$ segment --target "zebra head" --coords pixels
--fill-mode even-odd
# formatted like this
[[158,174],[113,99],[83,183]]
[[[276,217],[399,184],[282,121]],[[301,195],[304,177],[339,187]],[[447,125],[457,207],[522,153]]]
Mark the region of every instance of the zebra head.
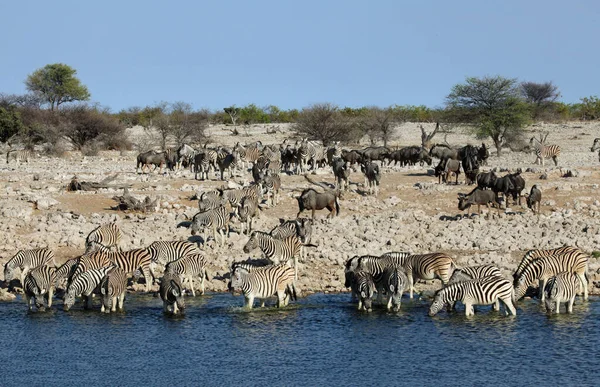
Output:
[[593,147],[592,145],[591,150],[593,152],[598,149],[600,149],[600,138],[596,138],[593,143]]
[[259,247],[258,235],[256,231],[253,231],[251,235],[249,240],[243,248],[244,253],[249,253]]
[[[522,275],[519,279],[515,281],[516,283],[514,291],[514,301],[517,301],[524,297],[527,291],[528,285],[529,285],[526,280],[525,276]],[[540,292],[543,292],[543,289],[540,289]]]
[[70,291],[69,289],[65,295],[64,300],[63,306],[64,304],[64,309],[65,311],[69,311],[71,307],[75,304],[75,293],[71,288]]
[[442,293],[443,292],[439,291],[435,294],[434,300],[431,305],[428,313],[430,317],[431,317],[435,316],[438,312],[444,308],[445,303],[442,299]]
[[170,284],[171,286],[170,292],[172,297],[174,297],[174,303],[176,303],[177,307],[183,311],[185,308],[185,302],[183,296],[183,289],[173,280],[172,279]]
[[360,256],[355,256],[346,261],[345,266],[345,282],[344,286],[348,288],[351,287],[354,277],[354,272],[356,271],[359,261]]
[[19,266],[22,261],[24,257],[24,253],[23,250],[21,250],[7,262],[4,267],[4,281],[8,284],[14,277],[14,273],[15,269]]
[[245,267],[236,266],[231,273],[231,279],[228,285],[229,291],[232,293],[242,292],[242,288],[245,282],[245,280],[249,272]]
[[556,311],[556,301],[552,299],[549,297],[548,296],[545,300],[545,305],[547,313],[554,314]]

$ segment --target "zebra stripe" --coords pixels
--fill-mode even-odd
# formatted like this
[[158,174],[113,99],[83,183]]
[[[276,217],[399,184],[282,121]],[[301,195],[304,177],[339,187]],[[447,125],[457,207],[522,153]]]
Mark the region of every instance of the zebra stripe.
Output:
[[584,300],[588,299],[588,284],[585,277],[587,271],[588,259],[587,255],[576,253],[566,253],[568,254],[556,255],[538,259],[527,265],[516,282],[515,291],[515,299],[518,300],[524,296],[528,287],[533,284],[536,280],[539,281],[539,292],[542,303],[545,299],[544,291],[546,282],[552,277],[562,272],[568,272],[576,274],[579,278],[583,287],[584,293]]
[[[44,310],[45,306],[51,307],[55,280],[55,276],[56,268],[45,265],[37,267],[29,272],[25,278],[23,288],[25,297],[29,310],[33,310],[31,301],[32,297],[36,306],[39,310]],[[47,300],[44,300],[44,295],[47,295]]]
[[69,282],[71,281],[75,271],[79,263],[79,256],[68,260],[57,269],[55,275],[55,289],[66,289]]
[[[194,215],[191,226],[191,235],[195,235],[203,230],[207,228],[212,228],[214,240],[218,243],[217,232],[221,237],[220,245],[224,246],[226,237],[229,238],[230,228],[229,223],[231,216],[230,212],[225,205],[204,212],[200,212]],[[205,234],[203,237],[204,242],[208,241]],[[226,230],[226,234],[222,233],[224,228]]]
[[109,224],[101,225],[95,229],[87,236],[85,245],[86,249],[85,253],[87,254],[93,251],[100,250],[108,252],[113,250],[119,251],[119,246],[122,236],[120,229],[114,222]]
[[81,295],[84,299],[85,303],[85,308],[88,309],[92,307],[92,299],[90,296],[99,286],[104,277],[113,267],[109,266],[86,271],[77,277],[68,287],[64,300],[64,310],[67,311],[74,305],[76,297]]
[[253,218],[260,218],[260,209],[258,203],[255,199],[248,197],[243,197],[239,210],[237,214],[242,226],[241,228],[242,233],[250,234],[252,231]]
[[51,250],[43,248],[44,249],[24,250],[20,250],[4,265],[4,281],[8,284],[13,278],[14,272],[18,267],[21,271],[20,282],[23,287],[25,277],[30,270],[42,265],[51,265],[55,266],[54,259],[54,254]]
[[193,284],[193,277],[195,276],[200,279],[200,294],[204,294],[205,289],[204,280],[209,280],[208,274],[206,269],[207,263],[203,255],[201,254],[191,254],[174,261],[168,263],[165,269],[165,273],[171,273],[179,275],[182,279],[182,286],[185,282],[185,279],[187,279],[193,296],[195,296],[195,292]]
[[151,268],[152,256],[147,249],[135,249],[130,251],[108,253],[107,256],[112,263],[123,270],[128,277],[133,275],[134,272],[139,269],[144,277],[146,286],[146,292],[150,292],[150,288],[154,281],[154,277]]
[[410,298],[413,298],[414,287],[414,283],[420,279],[425,280],[431,280],[436,278],[441,280],[443,285],[447,284],[453,272],[456,267],[451,257],[444,253],[429,253],[431,254],[413,255],[407,257],[404,264],[402,265],[404,270],[407,275],[410,289]]
[[546,286],[545,291],[548,294],[545,302],[547,312],[560,314],[560,303],[566,303],[567,313],[572,313],[572,310],[575,297],[581,285],[577,275],[569,272],[562,272],[551,278]]
[[281,186],[281,177],[277,174],[275,175],[268,175],[263,178],[259,183],[264,189],[271,198],[271,205],[273,206],[277,205],[279,193]]
[[449,284],[464,281],[468,281],[472,280],[486,277],[491,276],[502,276],[500,269],[496,266],[492,264],[485,264],[487,265],[472,266],[459,269],[455,269],[452,275],[449,280]]
[[7,152],[7,154],[6,163],[9,164],[10,160],[15,160],[15,162],[19,163],[23,161],[27,162],[28,164],[29,159],[34,157],[34,152],[33,152],[29,150],[12,150]]
[[541,160],[541,165],[544,166],[546,158],[552,158],[557,167],[557,159],[561,152],[560,146],[556,145],[543,145],[540,141],[533,137],[530,142],[533,145],[536,156],[535,164],[539,164]]
[[238,165],[238,161],[239,157],[236,152],[232,153],[228,153],[224,151],[219,151],[217,159],[217,165],[220,172],[220,176],[221,180],[224,180],[224,172],[227,168],[229,171],[229,175],[230,179],[233,178],[234,169],[236,169]]
[[447,286],[436,292],[434,299],[429,310],[429,315],[434,316],[446,305],[461,301],[465,306],[465,313],[467,317],[475,314],[473,305],[488,305],[495,304],[498,300],[502,302],[512,315],[516,315],[516,310],[513,303],[513,287],[510,281],[500,277],[492,276],[474,280],[454,283]]
[[376,288],[374,280],[372,274],[361,270],[354,272],[351,286],[353,294],[356,294],[358,299],[358,310],[362,310],[364,308],[365,311],[370,312],[372,311],[372,301]]
[[239,158],[242,163],[246,163],[249,167],[257,161],[261,155],[261,151],[257,148],[249,147],[247,148],[243,146],[238,142],[234,148],[234,151],[238,152]]
[[388,311],[393,308],[394,311],[399,311],[401,304],[401,299],[404,289],[408,283],[407,277],[400,265],[394,265],[396,266],[387,267],[384,271],[382,277],[382,281],[385,287],[385,292],[388,294],[387,307]]
[[119,310],[123,310],[123,306],[127,285],[127,274],[121,267],[113,267],[106,275],[103,279],[100,285],[100,292],[102,296],[102,303],[101,312],[107,312],[105,313],[116,312],[117,306],[118,306]]
[[67,285],[67,289],[69,288],[71,283],[72,283],[82,274],[87,271],[100,268],[112,266],[113,264],[108,257],[106,253],[99,251],[79,257],[78,263]]
[[264,232],[254,231],[251,235],[249,240],[243,248],[244,253],[249,253],[255,249],[259,248],[266,258],[274,264],[287,263],[293,258],[294,262],[294,271],[297,277],[298,257],[302,252],[302,244],[295,235],[282,240],[279,240]]
[[172,273],[165,273],[161,281],[159,292],[160,296],[163,301],[163,312],[165,313],[178,314],[179,312],[183,313],[185,306],[183,295],[183,287],[180,280],[179,275]]
[[301,219],[289,220],[284,222],[274,228],[270,231],[270,235],[277,239],[284,239],[294,235],[304,244],[310,244],[312,237],[312,220],[305,218],[299,218]]
[[153,263],[158,263],[164,266],[168,263],[190,254],[200,253],[200,251],[195,243],[184,241],[156,241],[146,248],[146,249],[150,255]]
[[577,253],[584,254],[579,248],[570,246],[564,246],[559,248],[542,250],[530,250],[526,252],[513,275],[515,282],[516,287],[516,282],[525,268],[527,266],[532,262],[538,259],[544,258],[557,255],[557,256],[561,256],[566,254]]
[[285,265],[268,265],[270,266],[258,267],[251,271],[241,266],[236,266],[231,274],[231,281],[229,285],[230,292],[241,292],[244,296],[245,300],[244,307],[249,309],[253,308],[254,298],[264,299],[276,295],[278,308],[283,307],[288,305],[290,299],[297,300],[297,294],[294,281],[295,275],[293,269]]

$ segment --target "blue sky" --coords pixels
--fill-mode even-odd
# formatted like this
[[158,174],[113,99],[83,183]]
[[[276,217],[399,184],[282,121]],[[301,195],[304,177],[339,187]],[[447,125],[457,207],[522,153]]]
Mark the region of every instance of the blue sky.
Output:
[[3,1],[0,6],[3,17],[3,55],[0,61],[0,93],[25,93],[23,80],[34,70],[50,63],[63,62],[75,68],[81,81],[89,88],[93,100],[117,111],[125,107],[150,105],[163,101],[185,101],[197,108],[219,109],[234,104],[240,106],[252,103],[262,106],[273,104],[285,109],[298,108],[319,102],[329,102],[342,106],[386,106],[397,104],[440,106],[453,85],[464,81],[466,76],[500,75],[535,82],[553,81],[559,88],[564,102],[577,102],[581,97],[600,94],[600,44],[600,2],[596,1],[353,1],[286,1],[68,1]]

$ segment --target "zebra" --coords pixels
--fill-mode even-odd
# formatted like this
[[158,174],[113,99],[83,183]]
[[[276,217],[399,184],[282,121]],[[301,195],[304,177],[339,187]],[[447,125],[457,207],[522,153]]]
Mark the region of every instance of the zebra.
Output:
[[147,249],[143,248],[140,249],[136,249],[123,252],[118,252],[108,253],[107,256],[111,263],[122,269],[128,276],[133,276],[133,274],[136,270],[140,270],[145,280],[145,291],[149,293],[151,285],[154,281],[154,277],[151,268],[152,256]]
[[230,202],[221,196],[223,193],[217,190],[214,191],[209,191],[203,192],[200,196],[198,203],[199,211],[202,212],[212,209],[216,208]]
[[34,152],[33,152],[29,150],[11,150],[7,152],[6,163],[9,164],[10,160],[14,160],[18,164],[22,162],[28,163],[29,159],[34,157]]
[[101,312],[107,312],[105,313],[116,312],[117,307],[122,312],[127,286],[127,274],[121,267],[113,267],[102,280],[100,287],[100,292],[102,296],[102,301]]
[[598,150],[598,154],[599,160],[600,162],[600,138],[595,138],[593,144],[591,148],[591,152]]
[[[263,268],[270,265],[263,260],[259,261],[255,260],[246,260],[248,261],[235,262],[231,264],[230,271],[231,274],[238,267],[243,268],[250,272]],[[265,307],[265,303],[267,298],[258,298],[260,302],[260,306],[261,308]],[[231,289],[231,281],[228,284],[228,289]]]
[[293,269],[285,265],[270,265],[254,269],[251,271],[241,266],[236,266],[231,274],[231,281],[228,288],[232,292],[241,292],[245,299],[244,308],[248,309],[252,309],[255,298],[264,299],[276,295],[277,297],[277,307],[280,308],[288,305],[290,299],[297,300],[297,293],[295,285],[295,274]]
[[210,160],[206,152],[203,151],[198,153],[194,157],[194,171],[195,175],[194,179],[197,180],[198,178],[198,174],[200,171],[200,179],[205,180],[209,179],[210,165]]
[[354,273],[351,286],[353,293],[357,295],[358,301],[358,309],[359,311],[363,309],[368,312],[372,312],[372,301],[376,288],[372,273],[360,270]]
[[28,250],[20,250],[4,265],[4,280],[7,285],[13,278],[15,269],[19,268],[21,271],[20,280],[21,286],[23,286],[25,277],[30,270],[42,265],[51,265],[56,266],[54,262],[54,254],[51,250],[44,248],[40,249]]
[[256,200],[258,203],[262,202],[263,194],[263,187],[259,184],[254,184],[249,186],[238,189],[224,190],[218,190],[221,194],[222,197],[230,202],[232,208],[236,213],[241,201],[245,197],[249,197]]
[[85,255],[95,250],[110,251],[115,250],[120,252],[119,244],[122,238],[121,232],[118,226],[114,223],[111,223],[99,226],[95,229],[87,236],[85,246],[86,246]]
[[220,172],[220,176],[221,180],[224,180],[224,170],[227,169],[229,170],[229,176],[231,180],[233,177],[234,169],[236,169],[238,162],[239,157],[237,152],[232,153],[228,153],[220,151],[217,158],[217,165]]
[[56,269],[55,276],[55,289],[66,289],[68,284],[71,280],[76,269],[79,263],[79,256],[68,260],[63,264]]
[[[215,243],[219,243],[217,239],[217,231],[221,237],[220,245],[224,247],[225,239],[229,237],[230,229],[229,222],[232,215],[225,205],[221,206],[204,212],[200,212],[194,215],[191,226],[191,234],[195,235],[205,228],[211,228],[213,231],[213,236]],[[203,240],[207,242],[207,237],[205,234]],[[224,228],[226,230],[226,234],[222,233]]]
[[281,186],[281,177],[277,174],[273,175],[267,174],[259,183],[267,193],[267,194],[271,196],[271,204],[273,207],[277,205],[279,193]]
[[165,273],[161,281],[159,292],[161,298],[163,302],[163,313],[170,313],[176,315],[184,312],[185,308],[183,289],[179,276],[179,275],[172,273]]
[[252,230],[253,219],[256,217],[257,219],[260,218],[260,208],[257,201],[255,199],[248,197],[243,197],[242,201],[239,209],[237,215],[241,223],[242,233],[251,234]]
[[312,160],[312,169],[316,170],[318,166],[318,163],[326,159],[326,153],[323,147],[319,144],[315,142],[303,139],[300,145],[297,149],[298,158],[299,162],[298,163],[300,167],[300,172],[304,174],[308,169],[308,163]]
[[545,145],[539,140],[534,137],[530,138],[530,145],[533,146],[536,157],[535,164],[539,164],[541,160],[541,165],[544,166],[545,164],[544,162],[545,158],[552,158],[556,166],[558,165],[557,160],[561,152],[560,146],[556,145]]
[[455,269],[452,275],[449,280],[449,284],[477,279],[489,276],[503,276],[499,268],[493,264],[484,264],[486,265],[472,266],[466,267],[459,269]]
[[542,303],[545,299],[544,291],[546,282],[552,277],[561,272],[568,272],[576,274],[579,278],[583,287],[584,295],[584,300],[588,300],[588,283],[585,277],[587,271],[588,257],[582,254],[569,254],[567,255],[555,255],[535,260],[527,265],[516,282],[515,289],[515,299],[518,300],[524,296],[529,285],[532,285],[536,280],[539,281],[539,294]]
[[447,286],[439,290],[435,293],[434,300],[429,309],[429,316],[434,317],[446,304],[453,304],[457,301],[461,301],[465,306],[465,315],[468,317],[474,315],[474,305],[486,305],[495,304],[499,299],[506,307],[512,316],[516,316],[516,309],[513,303],[514,289],[510,281],[501,277],[493,276],[473,280],[454,283]]
[[204,294],[205,289],[204,280],[209,280],[206,268],[207,262],[202,254],[191,254],[168,263],[165,269],[165,273],[170,273],[177,274],[183,277],[182,284],[184,284],[186,277],[193,295],[195,298],[195,292],[192,277],[197,276],[200,280],[200,295]]
[[281,220],[281,223],[270,231],[270,235],[277,239],[284,239],[294,235],[300,240],[302,244],[307,245],[311,243],[312,235],[312,220],[305,218],[296,218],[298,219],[285,221]]
[[288,263],[293,257],[294,267],[294,272],[297,279],[298,256],[302,254],[302,244],[296,236],[294,235],[282,240],[276,239],[267,233],[258,231],[253,231],[249,240],[243,248],[244,253],[249,253],[259,247],[266,259],[278,266],[281,262]]
[[545,301],[545,305],[548,312],[559,314],[560,312],[560,302],[566,303],[567,313],[573,313],[573,305],[575,298],[580,286],[580,282],[576,274],[568,272],[562,272],[551,278],[546,285],[545,292],[547,293],[547,297]]
[[361,164],[361,171],[363,172],[365,180],[364,186],[368,188],[369,194],[374,194],[376,197],[378,194],[381,176],[380,173],[379,165],[371,161],[367,162]]
[[553,249],[541,250],[530,250],[525,253],[515,272],[513,276],[515,286],[521,274],[525,268],[527,266],[532,262],[538,259],[557,255],[558,256],[568,255],[575,254],[584,254],[579,248],[570,246],[564,246],[557,248]]
[[402,294],[408,282],[407,276],[400,265],[394,265],[385,269],[382,276],[382,281],[385,287],[385,291],[388,295],[387,308],[389,310],[393,308],[394,313],[395,312],[399,311],[401,304],[401,300]]
[[101,282],[106,275],[114,266],[106,266],[100,268],[88,270],[83,273],[76,278],[74,280],[67,289],[64,300],[64,310],[69,311],[74,304],[76,296],[83,296],[85,304],[85,309],[90,309],[92,306],[92,299],[90,296],[99,286]]
[[[235,146],[234,149],[238,154],[243,167],[249,167],[255,163],[261,155],[261,151],[257,148],[251,147],[245,147],[238,142]],[[247,166],[243,164],[248,164]]]
[[372,274],[378,291],[378,302],[381,302],[383,293],[387,291],[385,282],[383,276],[386,269],[397,266],[403,267],[406,260],[411,254],[407,252],[391,252],[378,256],[367,255],[353,258],[346,263],[346,286],[351,285],[354,274],[353,273],[357,271],[365,271]]
[[194,148],[186,144],[182,144],[177,150],[177,159],[176,170],[179,170],[182,166],[183,162],[186,162],[191,169],[194,158],[196,152]]
[[151,262],[150,269],[154,278],[154,270],[157,264],[160,264],[166,266],[169,262],[174,261],[182,257],[192,254],[200,253],[198,246],[194,243],[186,241],[155,241],[146,248],[151,257]]
[[[52,304],[52,300],[55,283],[55,275],[56,269],[53,267],[45,265],[41,265],[30,271],[25,278],[23,286],[24,294],[29,310],[33,310],[31,301],[32,297],[38,310],[44,311],[46,305],[50,308]],[[47,302],[44,301],[44,295],[47,295]]]
[[405,259],[403,266],[404,270],[407,275],[410,291],[410,298],[413,299],[414,284],[418,279],[427,280],[431,280],[437,278],[441,280],[443,285],[447,284],[456,267],[451,257],[444,253],[428,253],[430,254],[415,255],[411,255]]
[[67,284],[67,289],[69,288],[70,284],[74,282],[77,278],[85,272],[89,270],[112,266],[113,265],[112,261],[108,257],[106,253],[99,251],[90,254],[86,254],[79,257],[77,264],[69,281]]

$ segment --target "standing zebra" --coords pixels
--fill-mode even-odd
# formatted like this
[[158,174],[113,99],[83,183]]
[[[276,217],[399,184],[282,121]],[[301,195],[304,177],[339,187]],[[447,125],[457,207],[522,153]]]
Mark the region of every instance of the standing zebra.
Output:
[[28,150],[11,150],[7,152],[6,163],[9,164],[10,160],[14,160],[18,164],[22,162],[23,161],[27,163],[28,163],[29,159],[34,157],[34,153],[32,151]]
[[74,305],[76,296],[82,296],[84,299],[84,303],[85,309],[90,309],[92,306],[92,299],[90,296],[99,286],[105,275],[114,267],[110,266],[99,268],[86,271],[77,277],[69,286],[65,295],[64,302],[64,310],[67,311]]
[[[231,215],[226,206],[222,205],[222,206],[204,212],[200,212],[194,215],[191,226],[191,235],[195,235],[206,228],[211,228],[213,232],[213,237],[216,243],[220,243],[217,239],[217,232],[221,236],[220,245],[224,247],[225,239],[229,237],[230,229],[229,223]],[[203,238],[205,243],[207,240],[206,233]],[[226,234],[222,233],[224,228],[226,230]]]
[[183,278],[182,285],[184,284],[186,279],[188,280],[189,288],[192,292],[192,294],[195,298],[195,292],[193,284],[193,277],[198,277],[200,281],[200,295],[204,294],[205,289],[204,280],[209,280],[206,268],[207,262],[202,254],[191,254],[168,263],[165,269],[165,273],[169,273],[176,274]]
[[592,148],[591,146],[591,151],[593,152],[597,150],[598,150],[598,157],[600,162],[600,138],[595,138],[593,144]]
[[143,249],[136,249],[123,252],[118,252],[108,253],[107,256],[111,263],[122,269],[128,277],[133,275],[136,270],[140,270],[142,273],[145,280],[145,291],[149,292],[154,279],[151,268],[152,256],[147,249],[141,248]]
[[254,298],[264,299],[276,295],[277,297],[277,307],[280,308],[288,305],[289,299],[296,300],[297,298],[296,288],[294,282],[294,270],[286,265],[268,265],[270,266],[259,267],[251,271],[244,267],[236,265],[231,274],[231,281],[228,288],[232,292],[241,292],[244,296],[245,300],[244,307],[250,310],[253,306]]
[[545,145],[539,140],[534,137],[530,138],[530,144],[534,149],[536,156],[535,164],[539,164],[541,160],[541,165],[544,166],[545,162],[544,163],[545,158],[552,158],[556,166],[558,165],[557,160],[561,152],[560,146],[556,145]]
[[272,175],[268,174],[259,182],[266,192],[268,196],[271,196],[271,206],[276,206],[278,202],[279,191],[281,187],[281,177],[277,174]]
[[429,316],[435,316],[446,304],[453,304],[457,301],[461,301],[465,306],[465,313],[467,317],[474,315],[474,305],[489,305],[494,304],[499,300],[504,304],[509,311],[511,315],[516,316],[516,309],[513,303],[513,287],[511,282],[501,277],[492,276],[474,280],[454,283],[447,286],[436,292],[434,299],[429,310]]
[[71,283],[75,281],[80,275],[89,270],[112,266],[113,264],[109,258],[106,253],[98,251],[90,254],[82,255],[78,260],[77,264],[69,281],[68,280],[67,290]]
[[54,254],[51,250],[43,248],[44,249],[24,250],[19,251],[4,265],[4,280],[7,285],[13,278],[14,272],[18,267],[21,271],[20,282],[23,287],[25,277],[30,270],[42,265],[51,265],[55,266],[54,259]]
[[[33,298],[36,306],[39,310],[44,310],[45,306],[51,307],[54,287],[55,283],[55,276],[56,268],[45,265],[41,265],[30,271],[25,278],[23,286],[24,294],[29,310],[32,310],[31,298]],[[47,301],[44,303],[44,295],[47,295]]]
[[576,274],[566,272],[562,272],[551,278],[543,291],[547,292],[547,297],[545,301],[547,312],[559,314],[560,312],[560,303],[567,303],[567,313],[572,313],[574,300],[580,286],[580,282]]
[[101,312],[111,313],[112,312],[116,312],[117,306],[121,312],[122,311],[127,287],[127,273],[119,267],[113,267],[106,275],[103,279],[100,285],[100,292],[102,296],[102,303]]
[[160,264],[166,266],[169,262],[174,261],[190,254],[200,253],[200,251],[195,243],[184,241],[155,241],[146,248],[150,255],[152,262],[150,267],[153,277],[155,277],[154,273],[155,265]]
[[310,244],[312,237],[312,220],[305,218],[296,218],[298,219],[285,221],[280,220],[281,223],[270,231],[270,235],[277,239],[284,239],[291,236],[295,235],[302,243],[306,245]]
[[363,271],[372,274],[375,282],[378,293],[378,302],[381,302],[383,293],[388,292],[387,284],[384,280],[384,273],[386,269],[398,266],[402,268],[410,254],[407,252],[392,252],[379,256],[371,256],[367,255],[351,259],[347,264],[347,268],[346,283],[351,283],[353,274],[350,272]]
[[244,253],[249,253],[255,249],[259,248],[267,259],[276,265],[282,263],[288,263],[293,257],[294,265],[294,271],[297,279],[298,256],[302,254],[302,244],[295,235],[294,235],[282,240],[276,239],[264,232],[254,231],[251,235],[249,240],[243,248]]
[[356,294],[358,299],[358,309],[359,311],[363,309],[368,312],[372,312],[372,301],[376,288],[373,278],[372,274],[361,270],[354,272],[351,286],[353,294]]
[[490,276],[503,276],[499,268],[493,264],[484,264],[486,265],[472,266],[466,267],[459,269],[455,269],[452,275],[449,280],[449,284],[477,279]]
[[85,248],[86,246],[85,255],[95,250],[110,251],[114,250],[119,251],[119,244],[122,238],[122,235],[120,230],[116,223],[111,223],[102,225],[90,232],[86,239]]
[[407,275],[410,289],[410,298],[413,299],[414,284],[418,279],[429,280],[437,278],[441,280],[443,285],[447,284],[453,272],[456,267],[451,257],[444,253],[429,253],[431,254],[413,255],[407,257],[403,265],[404,270]]
[[166,273],[162,278],[159,291],[160,296],[163,301],[163,312],[175,315],[179,314],[179,312],[183,313],[185,308],[185,304],[183,296],[183,288],[179,276],[173,273]]
[[588,257],[584,255],[574,254],[566,256],[554,256],[538,259],[532,262],[525,268],[516,282],[515,289],[515,299],[518,300],[524,296],[528,287],[536,281],[539,281],[539,293],[541,302],[544,302],[545,298],[544,290],[546,283],[549,279],[562,272],[567,272],[576,274],[580,280],[584,290],[584,300],[588,300],[588,284],[585,277],[587,271]]
[[240,221],[241,225],[242,233],[250,234],[252,231],[252,226],[254,218],[260,218],[260,208],[257,201],[250,197],[244,197],[240,205],[237,215]]
[[176,170],[179,170],[184,162],[191,168],[194,157],[196,152],[193,147],[186,144],[182,144],[177,150],[177,159]]
[[65,263],[58,267],[55,273],[55,289],[66,289],[68,284],[71,280],[76,269],[79,263],[79,257],[78,257],[67,260]]
[[564,246],[559,248],[543,250],[530,250],[525,253],[515,272],[513,276],[515,286],[524,269],[532,262],[539,259],[550,257],[554,256],[563,257],[568,260],[574,256],[586,255],[579,248],[571,246]]
[[382,281],[385,287],[385,291],[388,296],[387,307],[388,310],[392,309],[396,312],[400,309],[401,303],[401,299],[404,289],[407,285],[408,281],[407,277],[400,265],[396,265],[391,267],[387,267],[383,272]]
[[239,159],[243,168],[250,168],[258,159],[261,155],[261,151],[257,148],[253,147],[245,147],[238,142],[234,147],[234,151],[239,155]]
[[219,169],[220,175],[221,180],[224,180],[224,173],[225,169],[229,169],[229,176],[231,180],[233,177],[234,169],[237,167],[239,156],[237,156],[237,152],[232,153],[228,153],[220,151],[217,158],[217,165]]

